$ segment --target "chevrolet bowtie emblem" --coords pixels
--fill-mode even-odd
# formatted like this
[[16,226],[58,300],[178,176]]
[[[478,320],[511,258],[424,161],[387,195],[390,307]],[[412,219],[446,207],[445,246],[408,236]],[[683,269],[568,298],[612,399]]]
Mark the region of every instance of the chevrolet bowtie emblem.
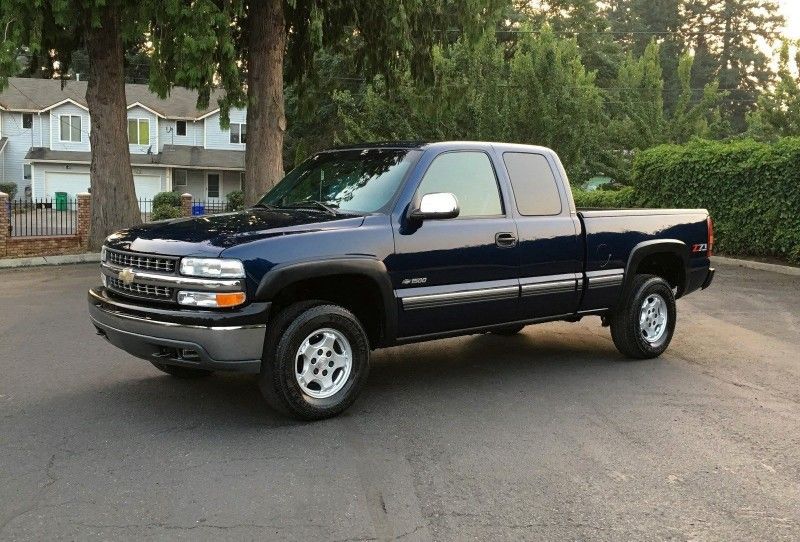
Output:
[[119,271],[118,278],[126,285],[131,285],[136,277],[135,272],[131,269],[127,268]]

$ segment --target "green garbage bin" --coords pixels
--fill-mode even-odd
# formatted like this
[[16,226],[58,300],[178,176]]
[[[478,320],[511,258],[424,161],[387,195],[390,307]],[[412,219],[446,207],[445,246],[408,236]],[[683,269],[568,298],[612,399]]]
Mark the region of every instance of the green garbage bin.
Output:
[[67,197],[67,193],[63,192],[55,192],[55,204],[56,210],[61,211],[66,211],[68,203]]

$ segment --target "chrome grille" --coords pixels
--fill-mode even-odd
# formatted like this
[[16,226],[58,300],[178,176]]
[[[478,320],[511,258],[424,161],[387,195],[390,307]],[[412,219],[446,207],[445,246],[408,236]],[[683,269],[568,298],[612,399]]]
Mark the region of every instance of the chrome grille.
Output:
[[106,280],[107,287],[115,291],[125,294],[141,297],[146,297],[156,299],[161,299],[168,300],[172,298],[173,294],[173,289],[168,287],[145,284],[135,282],[129,285],[116,278],[108,276]]
[[177,259],[147,254],[130,253],[111,249],[107,249],[106,259],[108,263],[122,267],[168,273],[174,273],[176,270]]

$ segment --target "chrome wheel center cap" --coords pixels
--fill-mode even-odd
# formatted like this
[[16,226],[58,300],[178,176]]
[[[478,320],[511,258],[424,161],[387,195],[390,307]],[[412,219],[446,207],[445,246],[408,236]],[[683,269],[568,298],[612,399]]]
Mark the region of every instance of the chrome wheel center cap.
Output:
[[349,378],[352,368],[352,348],[346,337],[340,331],[330,328],[323,328],[313,332],[306,337],[299,347],[296,355],[295,374],[297,382],[304,393],[311,397],[321,399],[333,396],[343,388]]

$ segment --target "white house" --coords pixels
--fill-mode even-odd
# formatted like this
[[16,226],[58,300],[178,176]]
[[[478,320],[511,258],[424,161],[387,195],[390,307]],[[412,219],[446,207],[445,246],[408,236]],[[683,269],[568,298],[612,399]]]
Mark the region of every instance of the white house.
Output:
[[[174,88],[167,98],[161,99],[149,91],[146,85],[128,84],[126,89],[129,146],[137,198],[149,200],[160,191],[189,192],[195,199],[213,203],[225,201],[226,194],[242,187],[246,138],[246,110],[236,109],[230,112],[230,129],[223,130],[220,126],[216,95],[212,94],[209,107],[203,110],[196,109],[197,93],[183,88]],[[0,182],[17,182],[19,198],[29,186],[32,198],[53,198],[56,192],[65,192],[71,197],[90,188],[89,167],[91,156],[89,133],[91,120],[85,101],[86,81],[67,81],[62,89],[62,81],[48,79],[10,78],[8,87],[0,93]]]

